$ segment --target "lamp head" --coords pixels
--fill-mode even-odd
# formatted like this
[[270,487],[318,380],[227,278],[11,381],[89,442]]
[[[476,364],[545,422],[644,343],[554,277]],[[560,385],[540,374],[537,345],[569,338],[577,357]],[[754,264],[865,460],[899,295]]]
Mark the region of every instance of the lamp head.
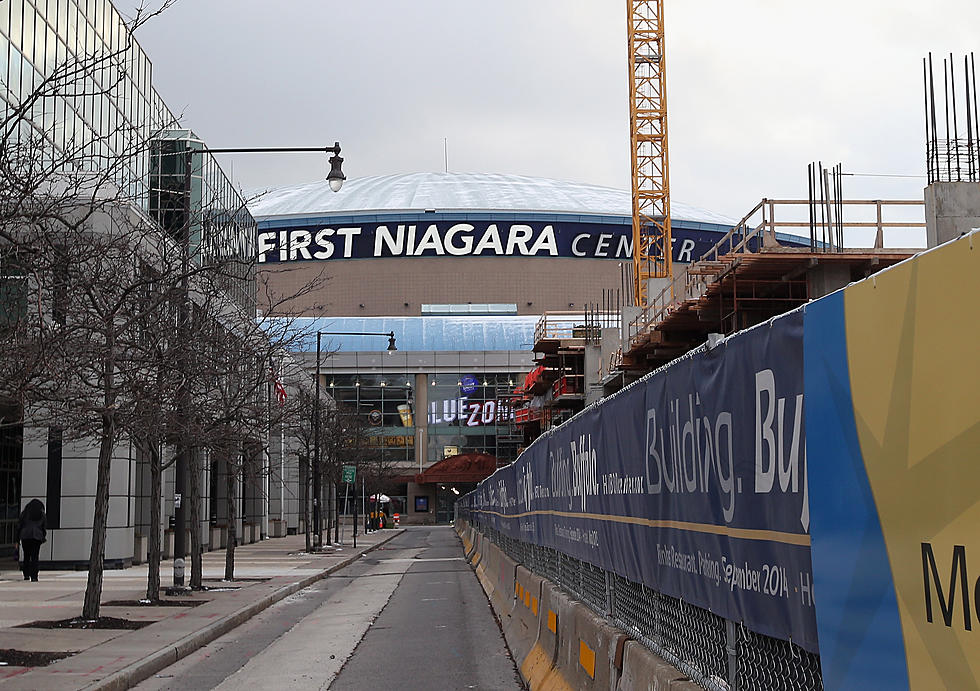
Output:
[[389,335],[389,343],[387,348],[388,352],[397,350],[395,343],[395,337],[392,331]]
[[338,152],[329,158],[329,162],[331,166],[330,172],[326,178],[330,187],[333,192],[339,192],[342,187],[346,177],[342,171],[343,158],[339,156],[339,142],[334,144]]

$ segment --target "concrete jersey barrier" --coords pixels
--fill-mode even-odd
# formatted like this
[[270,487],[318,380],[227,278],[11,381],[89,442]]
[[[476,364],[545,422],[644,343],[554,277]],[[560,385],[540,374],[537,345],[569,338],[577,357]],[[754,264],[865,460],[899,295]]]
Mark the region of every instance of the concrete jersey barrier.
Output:
[[561,691],[572,689],[614,691],[693,691],[700,688],[683,673],[557,586],[510,559],[499,547],[480,532],[470,528],[473,544],[467,555],[498,617],[507,643],[524,679],[532,690]]

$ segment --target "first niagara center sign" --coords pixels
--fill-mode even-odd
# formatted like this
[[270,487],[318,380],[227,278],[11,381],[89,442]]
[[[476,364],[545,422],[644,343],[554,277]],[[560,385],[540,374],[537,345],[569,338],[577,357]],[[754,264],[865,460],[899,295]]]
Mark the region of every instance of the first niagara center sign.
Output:
[[[306,226],[283,229],[269,229],[258,232],[258,263],[270,263],[348,259],[451,256],[466,257],[552,257],[632,260],[632,226],[592,223],[562,223],[552,222],[526,223],[441,221],[434,223],[388,223],[366,226]],[[674,238],[674,261],[690,262],[713,245],[716,234],[702,231],[687,231]]]

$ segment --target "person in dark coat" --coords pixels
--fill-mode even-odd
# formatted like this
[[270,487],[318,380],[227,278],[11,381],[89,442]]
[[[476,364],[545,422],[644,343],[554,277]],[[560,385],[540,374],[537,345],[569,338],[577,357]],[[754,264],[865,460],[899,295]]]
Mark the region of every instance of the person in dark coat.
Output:
[[46,541],[46,518],[43,503],[37,499],[32,499],[20,514],[19,525],[19,538],[22,546],[23,556],[23,568],[24,580],[38,581],[39,563],[39,552],[41,544]]

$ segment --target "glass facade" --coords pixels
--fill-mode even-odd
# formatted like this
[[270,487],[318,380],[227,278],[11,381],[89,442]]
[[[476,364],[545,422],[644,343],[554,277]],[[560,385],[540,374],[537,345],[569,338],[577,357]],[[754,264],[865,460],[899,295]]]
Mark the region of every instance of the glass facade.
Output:
[[399,466],[412,467],[415,463],[415,448],[416,430],[414,408],[414,375],[389,375],[369,374],[365,375],[336,375],[327,381],[327,392],[342,406],[363,416],[367,423],[369,443],[372,447],[382,450],[385,463]]
[[366,421],[373,447],[383,449],[386,463],[409,470],[418,468],[416,442],[420,433],[426,437],[426,456],[423,462],[425,468],[450,456],[478,452],[495,456],[500,464],[509,463],[516,458],[521,439],[513,429],[513,410],[509,396],[514,375],[506,373],[426,374],[425,410],[416,406],[419,398],[414,390],[416,373],[389,373],[335,374],[328,373],[323,376],[326,390],[339,404],[362,415]]
[[[22,428],[17,426],[0,425],[0,555],[12,550],[12,546],[18,539],[17,531],[18,519],[21,508],[22,452]],[[0,410],[0,422],[5,420],[4,411]]]
[[[203,143],[190,130],[171,130],[160,134],[153,143],[150,171],[149,213],[179,242],[188,222],[187,211],[191,209],[190,224],[190,250],[192,261],[199,265],[203,263],[220,264],[222,268],[220,280],[224,291],[243,307],[254,310],[255,290],[256,223],[231,181],[227,178],[213,156],[205,151]],[[191,166],[190,190],[186,190],[186,168],[189,155]]]
[[[256,225],[239,194],[201,142],[191,131],[180,128],[176,118],[152,86],[152,65],[110,0],[0,0],[0,154],[0,184],[29,191],[64,188],[71,203],[98,197],[141,212],[177,241],[190,229],[192,259],[197,263],[221,261],[219,287],[248,314],[254,314],[256,284],[254,272]],[[0,426],[0,551],[10,544],[20,502],[23,439],[17,429]],[[0,258],[0,325],[7,325],[24,312],[29,287],[15,262]],[[190,196],[185,191],[185,150],[190,147],[200,152],[193,155]],[[48,485],[49,520],[55,518],[53,496],[60,497],[61,487]],[[58,319],[56,295],[51,315]],[[19,410],[7,416],[15,420],[22,416]]]
[[[11,167],[51,177],[60,170],[93,171],[96,183],[112,183],[126,200],[148,213],[173,235],[183,231],[187,207],[184,191],[184,150],[205,148],[192,132],[177,128],[177,119],[152,87],[152,65],[110,0],[0,0],[0,104],[5,112],[0,140]],[[243,308],[254,309],[255,295],[254,266],[256,226],[244,202],[212,156],[204,152],[194,154],[190,203],[192,255],[207,260],[222,259],[224,288]]]
[[520,440],[513,429],[513,409],[509,395],[513,388],[513,374],[503,373],[462,373],[455,374],[428,374],[427,419],[428,453],[427,465],[460,453],[482,452],[495,456],[500,464],[509,463],[516,458]]
[[[7,151],[16,152],[20,143],[26,158],[34,163],[56,162],[77,169],[99,171],[119,186],[123,194],[145,208],[147,199],[148,143],[155,132],[172,125],[175,118],[151,86],[151,64],[141,47],[134,41],[123,20],[109,0],[7,0],[0,5],[0,93],[8,119],[3,136]],[[43,157],[32,155],[41,150]]]

